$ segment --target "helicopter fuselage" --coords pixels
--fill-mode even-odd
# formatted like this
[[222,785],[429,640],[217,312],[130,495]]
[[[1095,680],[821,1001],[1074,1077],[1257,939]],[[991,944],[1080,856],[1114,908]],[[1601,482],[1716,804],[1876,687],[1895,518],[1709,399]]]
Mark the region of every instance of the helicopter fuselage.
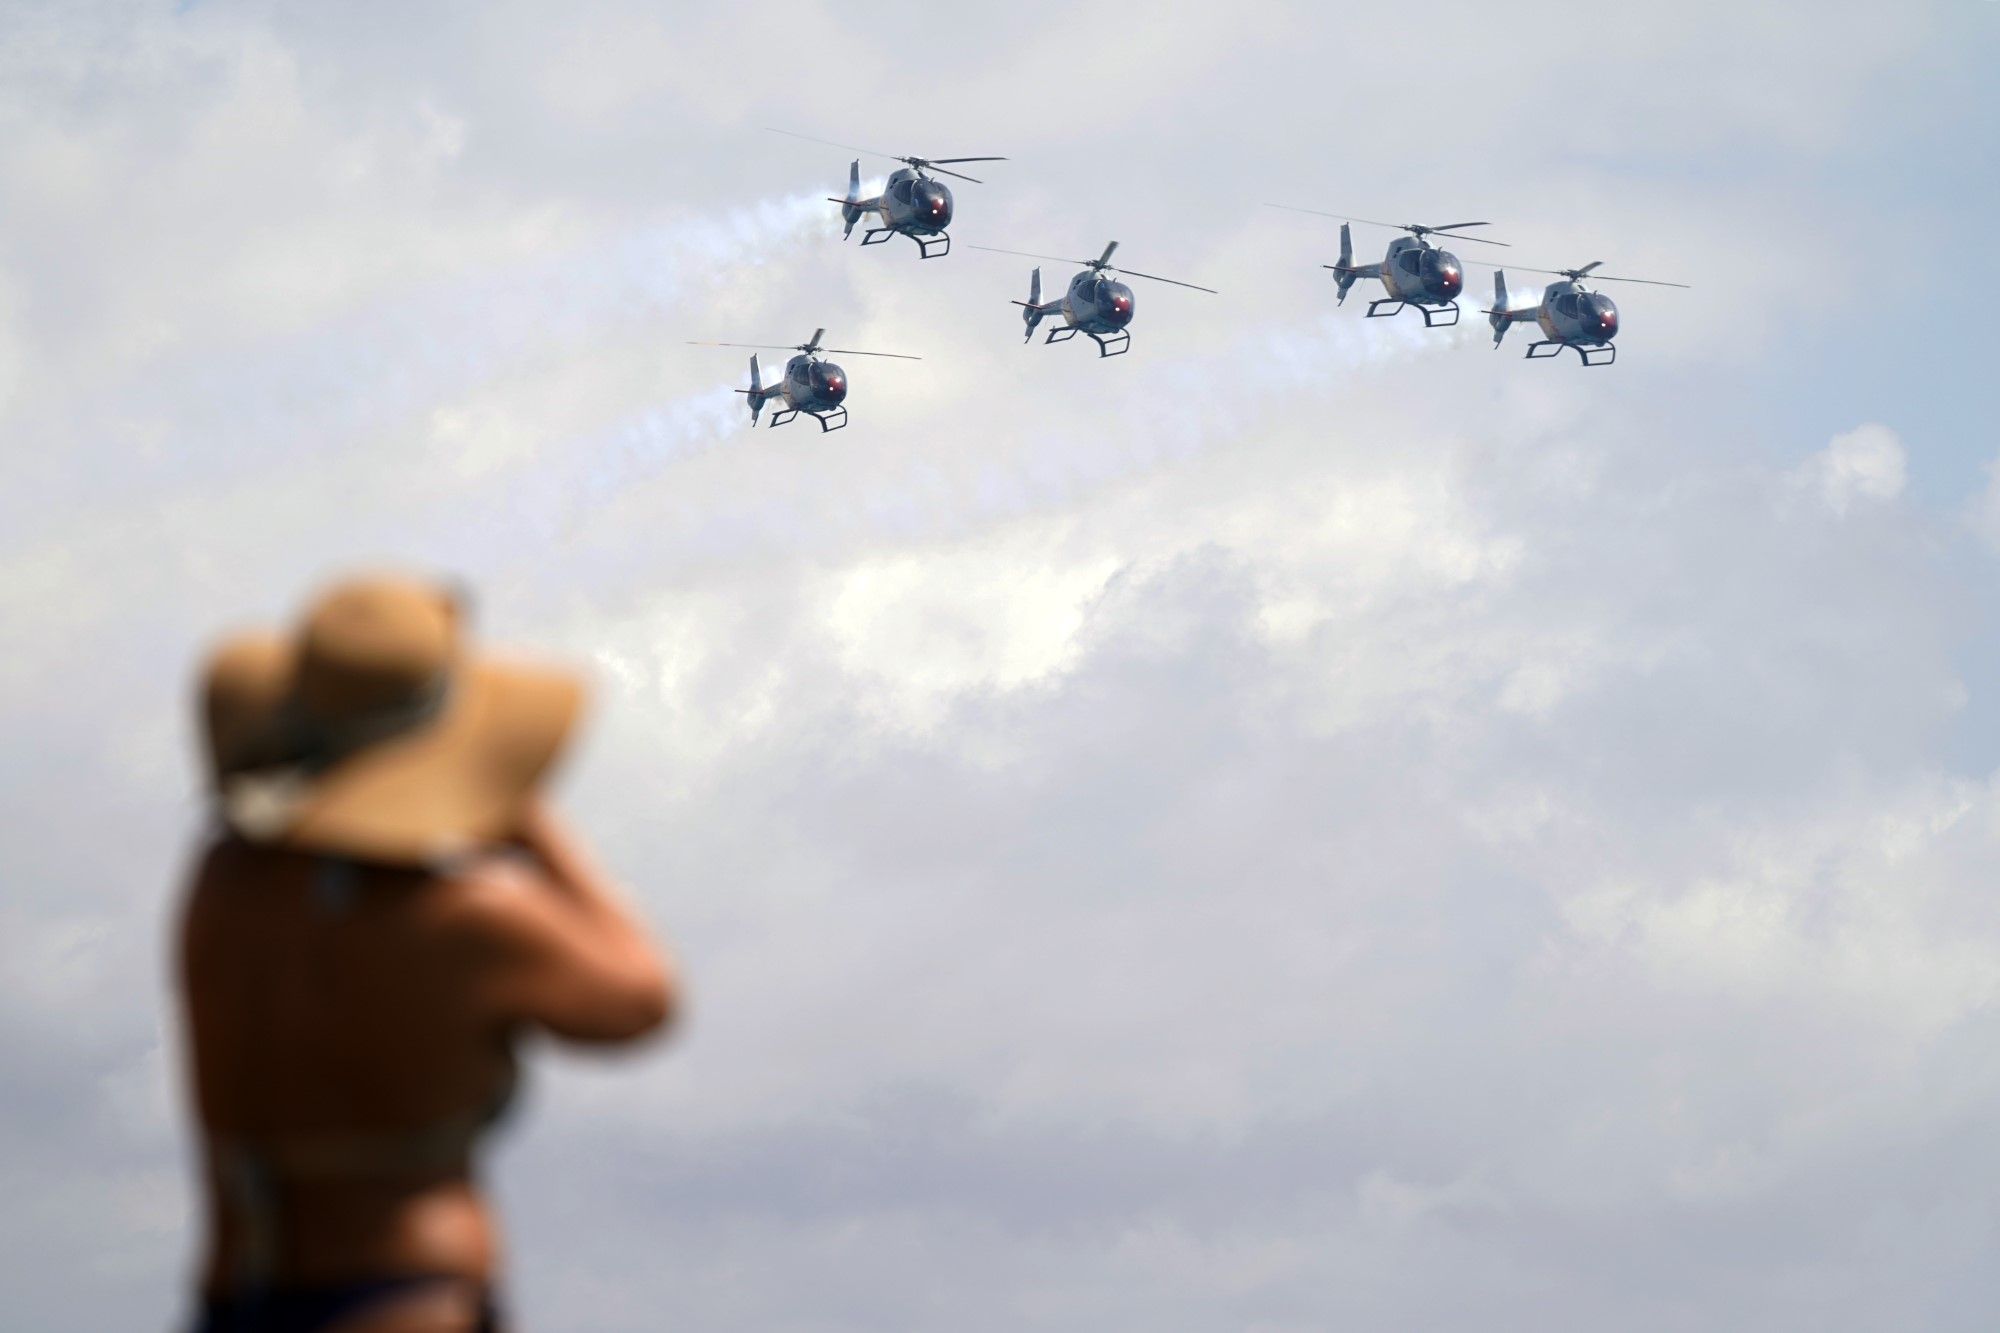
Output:
[[1587,289],[1579,282],[1564,280],[1547,285],[1535,319],[1545,339],[1551,342],[1575,346],[1598,346],[1611,344],[1618,330],[1619,318],[1617,307],[1610,297]]
[[1414,234],[1393,239],[1380,263],[1358,264],[1354,263],[1350,223],[1343,220],[1340,231],[1340,250],[1338,263],[1325,266],[1333,272],[1337,289],[1337,302],[1343,304],[1355,282],[1365,278],[1381,281],[1387,294],[1369,302],[1367,314],[1370,318],[1395,316],[1407,305],[1417,307],[1426,327],[1451,327],[1457,323],[1460,310],[1455,298],[1463,290],[1464,268],[1455,255],[1429,243],[1423,236],[1433,229],[1409,227]]
[[792,356],[787,362],[784,375],[778,387],[788,409],[815,414],[830,412],[839,407],[847,394],[848,380],[843,368],[835,363],[804,354]]
[[891,173],[881,194],[868,203],[868,210],[877,214],[887,229],[913,236],[930,236],[942,234],[952,219],[954,208],[951,192],[943,183],[912,168],[904,167]]
[[1612,299],[1583,285],[1581,273],[1565,272],[1560,281],[1548,283],[1537,305],[1515,307],[1510,304],[1503,271],[1496,271],[1493,306],[1486,312],[1493,331],[1493,345],[1497,350],[1511,325],[1533,321],[1542,338],[1528,345],[1526,359],[1546,359],[1558,356],[1566,349],[1575,350],[1585,367],[1614,364],[1616,357],[1615,337],[1619,328],[1618,310]]
[[1400,237],[1391,242],[1377,274],[1391,298],[1420,306],[1443,306],[1452,303],[1463,288],[1463,266],[1456,256],[1417,237]]
[[[1032,341],[1041,322],[1059,315],[1063,323],[1049,330],[1044,342],[1050,344],[1066,341],[1080,333],[1090,338],[1097,345],[1100,356],[1116,356],[1130,350],[1131,336],[1128,330],[1136,312],[1136,303],[1131,287],[1113,275],[1121,272],[1109,263],[1119,243],[1111,241],[1097,260],[1083,261],[1086,266],[1072,276],[1062,296],[1043,303],[1040,267],[1032,270],[1028,300],[1012,302],[1022,310],[1026,341]],[[1212,293],[1213,289],[1125,269],[1126,274]]]
[[1073,276],[1061,301],[1062,314],[1067,324],[1089,334],[1110,335],[1123,332],[1133,319],[1136,309],[1135,299],[1129,286],[1092,269],[1086,269]]
[[1062,296],[1045,304],[1040,301],[1040,268],[1032,274],[1030,300],[1016,303],[1023,308],[1028,339],[1032,339],[1039,323],[1047,317],[1060,316],[1063,324],[1048,331],[1047,343],[1063,342],[1080,333],[1092,339],[1103,356],[1119,355],[1130,348],[1130,335],[1127,329],[1137,308],[1130,286],[1114,279],[1095,266],[1074,274]]

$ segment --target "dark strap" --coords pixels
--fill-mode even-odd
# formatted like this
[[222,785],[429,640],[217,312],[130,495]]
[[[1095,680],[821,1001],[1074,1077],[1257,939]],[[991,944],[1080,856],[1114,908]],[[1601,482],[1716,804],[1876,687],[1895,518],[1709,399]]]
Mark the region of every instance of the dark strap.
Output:
[[247,1298],[208,1299],[205,1303],[195,1333],[321,1333],[375,1306],[401,1297],[414,1290],[446,1284],[473,1288],[479,1304],[472,1333],[498,1333],[500,1326],[498,1309],[491,1289],[475,1280],[452,1274],[411,1274],[326,1285],[276,1287]]
[[268,1289],[274,1277],[278,1260],[280,1225],[275,1183],[268,1164],[255,1153],[233,1145],[210,1143],[221,1186],[235,1204],[243,1226],[236,1280],[239,1298],[254,1302]]

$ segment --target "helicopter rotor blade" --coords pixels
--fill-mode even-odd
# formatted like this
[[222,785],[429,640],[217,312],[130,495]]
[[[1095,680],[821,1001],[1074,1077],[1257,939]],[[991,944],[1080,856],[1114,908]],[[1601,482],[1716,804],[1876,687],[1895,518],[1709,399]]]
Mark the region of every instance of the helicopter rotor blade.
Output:
[[1099,267],[1107,266],[1119,243],[1114,240],[1109,242],[1100,256],[1094,263]]
[[1454,235],[1459,228],[1493,225],[1484,221],[1471,221],[1441,226],[1428,226],[1421,224],[1399,224],[1268,202],[1267,207],[1325,217],[1347,222],[1407,231],[1420,235],[1442,235],[1450,238],[1502,246],[1510,244],[1479,237]]
[[1692,289],[1690,284],[1604,275],[1594,275],[1590,281],[1616,281],[1630,283],[1638,283],[1648,285],[1657,285],[1685,289]]
[[1022,252],[1009,249],[966,243],[966,248],[1007,255],[1045,260],[1052,262],[1073,264],[1087,267],[1091,262],[1031,252]]
[[1322,210],[1310,209],[1274,203],[1266,203],[1267,207],[1325,217],[1348,222],[1355,222],[1395,229],[1407,229],[1404,224],[1396,224],[1330,213]]
[[975,156],[971,157],[957,157],[945,159],[923,159],[926,165],[945,164],[956,164],[969,162],[992,161],[1006,161],[1011,159],[1003,156]]
[[1213,294],[1219,294],[1213,289],[1182,281],[1171,279],[1114,266],[1108,266],[1114,271],[1126,276],[1137,277],[1184,287]]
[[[1130,276],[1177,285],[1215,294],[1215,290],[1194,284],[1136,271],[1109,264],[1101,260],[1089,261],[1032,252],[1024,252],[967,243],[967,248],[1019,257],[1039,259],[1051,262],[1073,264],[1087,268],[1099,267]],[[1118,242],[1112,242],[1103,254],[1107,257],[1117,246]]]
[[766,131],[823,145],[899,161],[910,160],[901,155],[889,154],[873,149],[823,139],[773,127],[763,127]]
[[[1517,264],[1488,261],[1470,260],[1465,261],[1479,266],[1513,271],[1537,273],[1579,281],[1588,270],[1552,270]],[[1614,281],[1664,286],[1692,290],[1691,284],[1597,274],[1590,275],[1591,282]]]
[[1563,271],[1563,275],[1574,281],[1581,281],[1588,276],[1592,282],[1611,281],[1667,286],[1691,290],[1688,284],[1624,277],[1614,275],[1594,274],[1604,261],[1598,260],[1576,269]]
[[1462,261],[1477,266],[1514,271],[1529,272],[1562,277],[1571,276],[1567,270],[1550,270],[1511,262],[1472,260]]
[[847,349],[821,348],[820,350],[830,355],[852,356],[859,355],[893,359],[922,360],[922,357],[905,354],[897,354]]
[[759,350],[796,351],[801,349],[794,345],[750,344],[696,340],[687,340],[685,345],[691,345]]
[[938,167],[932,163],[921,159],[910,159],[911,163],[920,170],[924,170],[937,175],[947,176],[973,183],[985,183],[979,178],[972,177],[963,173],[946,170]]

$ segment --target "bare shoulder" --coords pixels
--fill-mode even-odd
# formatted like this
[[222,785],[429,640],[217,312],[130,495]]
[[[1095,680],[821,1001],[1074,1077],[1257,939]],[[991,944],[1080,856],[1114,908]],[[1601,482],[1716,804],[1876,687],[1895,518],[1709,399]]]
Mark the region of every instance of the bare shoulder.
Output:
[[197,894],[218,892],[269,875],[280,858],[277,854],[228,836],[213,836],[197,847],[190,859],[187,879],[190,891]]
[[285,879],[290,869],[286,856],[253,846],[231,837],[218,836],[195,848],[184,875],[181,912],[184,928],[207,930],[271,904],[270,886]]
[[444,934],[456,942],[458,955],[490,986],[489,1004],[509,1021],[533,1023],[560,1036],[587,1041],[624,1041],[664,1026],[673,1009],[673,986],[665,963],[632,920],[613,903],[563,876],[561,868],[544,869],[532,860],[495,857],[466,865],[441,885],[435,898]]
[[454,870],[437,886],[436,909],[441,925],[472,940],[497,945],[529,939],[545,930],[554,904],[551,888],[541,870],[520,857],[486,856]]

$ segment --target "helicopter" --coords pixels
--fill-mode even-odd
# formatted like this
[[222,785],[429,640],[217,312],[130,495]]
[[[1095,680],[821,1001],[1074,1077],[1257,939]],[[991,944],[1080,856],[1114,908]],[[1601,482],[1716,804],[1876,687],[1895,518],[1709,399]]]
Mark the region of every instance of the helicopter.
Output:
[[763,405],[773,399],[782,399],[787,406],[774,412],[769,426],[776,427],[803,413],[817,420],[823,433],[844,428],[848,415],[843,403],[848,391],[847,373],[836,363],[821,359],[822,352],[845,356],[861,355],[921,361],[921,357],[899,354],[822,348],[819,343],[825,328],[818,328],[807,343],[792,347],[722,342],[690,341],[688,345],[794,351],[779,382],[766,388],[763,384],[757,355],[750,357],[750,389],[735,392],[747,395],[754,429]]
[[[1616,304],[1608,297],[1587,289],[1582,281],[1603,263],[1601,259],[1576,269],[1559,270],[1523,269],[1529,272],[1545,273],[1563,279],[1547,285],[1538,304],[1510,310],[1505,271],[1496,271],[1494,306],[1486,312],[1494,333],[1493,347],[1497,349],[1512,323],[1534,320],[1544,338],[1529,345],[1525,359],[1546,359],[1559,356],[1566,347],[1575,349],[1585,367],[1616,363],[1616,346],[1612,344],[1620,325]],[[1598,274],[1592,281],[1618,281],[1691,289],[1685,284]],[[1553,349],[1542,354],[1538,349]]]
[[[1453,234],[1464,228],[1492,225],[1480,220],[1438,226],[1383,223],[1272,203],[1270,207],[1342,220],[1339,261],[1334,265],[1322,265],[1334,272],[1338,289],[1337,304],[1343,304],[1351,286],[1359,278],[1380,279],[1389,295],[1371,301],[1365,317],[1387,317],[1400,313],[1406,304],[1417,307],[1427,327],[1453,327],[1459,321],[1460,309],[1455,298],[1463,288],[1463,267],[1456,255],[1427,242],[1427,235],[1506,247],[1506,242]],[[1356,266],[1353,262],[1350,225],[1354,222],[1408,231],[1411,235],[1392,240],[1381,263]]]
[[891,173],[881,194],[868,200],[861,197],[859,160],[852,161],[846,198],[827,200],[841,205],[845,240],[864,216],[878,214],[882,225],[863,230],[862,246],[882,243],[899,234],[912,238],[924,260],[950,253],[950,238],[945,229],[954,216],[951,190],[929,173],[982,184],[977,178],[944,169],[944,165],[1009,160],[1003,157],[984,156],[935,159],[887,154],[766,127],[771,132],[901,162],[906,165]]
[[970,247],[990,252],[1083,265],[1060,299],[1042,303],[1040,267],[1032,270],[1029,300],[1012,303],[1022,308],[1026,329],[1024,341],[1031,341],[1041,320],[1059,314],[1064,323],[1050,330],[1044,343],[1064,342],[1081,332],[1097,344],[1101,358],[1128,352],[1131,337],[1127,328],[1135,313],[1135,301],[1129,286],[1105,275],[1108,271],[1216,294],[1214,289],[1113,266],[1109,261],[1119,243],[1113,240],[1095,260],[1074,260],[984,246]]

